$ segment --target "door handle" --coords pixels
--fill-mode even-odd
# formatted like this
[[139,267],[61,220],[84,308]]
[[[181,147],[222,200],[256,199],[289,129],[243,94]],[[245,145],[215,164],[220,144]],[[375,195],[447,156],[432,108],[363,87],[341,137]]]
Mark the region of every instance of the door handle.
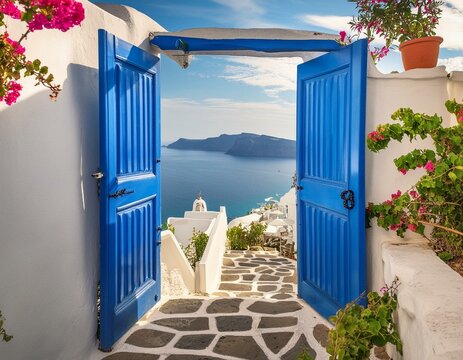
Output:
[[343,201],[343,205],[345,208],[350,210],[354,208],[355,207],[355,203],[354,192],[351,190],[344,190],[340,195],[340,196]]
[[124,188],[119,190],[116,193],[112,194],[109,195],[110,198],[112,198],[116,199],[123,196],[134,193],[134,191],[132,190],[128,190]]

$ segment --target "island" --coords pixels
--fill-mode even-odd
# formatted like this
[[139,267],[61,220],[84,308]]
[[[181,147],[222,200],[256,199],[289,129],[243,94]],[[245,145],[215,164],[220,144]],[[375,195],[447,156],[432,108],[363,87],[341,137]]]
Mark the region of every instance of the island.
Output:
[[170,149],[189,150],[214,151],[222,152],[231,156],[249,157],[282,158],[296,158],[296,142],[292,140],[265,135],[261,135],[249,133],[242,133],[240,134],[223,134],[217,137],[212,137],[204,139],[190,139],[182,138],[166,146]]

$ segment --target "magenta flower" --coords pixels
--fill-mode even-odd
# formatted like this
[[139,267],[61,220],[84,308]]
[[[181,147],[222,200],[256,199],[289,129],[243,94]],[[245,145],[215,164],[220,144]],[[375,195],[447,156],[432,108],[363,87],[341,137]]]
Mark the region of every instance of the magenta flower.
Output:
[[2,0],[4,1],[0,1],[0,13],[2,13],[11,17],[14,19],[20,19],[21,17],[21,12],[18,7],[13,3],[15,2],[8,1]]
[[6,104],[10,106],[11,105],[16,102],[18,97],[20,96],[20,90],[22,90],[22,86],[18,83],[14,81],[10,81],[8,85],[7,84],[7,89],[6,93],[4,97],[0,97],[0,101],[5,101]]
[[408,224],[408,229],[414,232],[418,231],[417,230],[417,225],[413,224]]
[[376,142],[380,140],[384,140],[384,136],[382,134],[377,131],[373,131],[366,136],[374,142]]
[[400,190],[398,190],[395,194],[391,194],[392,199],[395,200],[399,198],[402,194]]
[[407,173],[407,170],[403,168],[398,170],[404,175]]
[[409,192],[410,196],[414,199],[418,198],[419,195],[417,191],[413,190]]
[[435,165],[432,161],[428,161],[424,167],[428,172],[433,172],[435,169]]
[[347,35],[346,31],[340,31],[339,33],[340,37],[340,41],[342,42],[346,42],[345,41]]

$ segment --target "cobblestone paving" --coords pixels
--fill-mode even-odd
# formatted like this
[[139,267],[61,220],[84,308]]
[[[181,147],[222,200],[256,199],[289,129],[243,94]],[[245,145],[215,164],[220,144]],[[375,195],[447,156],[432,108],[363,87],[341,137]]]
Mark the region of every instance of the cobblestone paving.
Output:
[[314,359],[329,359],[325,349],[327,341],[328,323],[304,302],[296,297],[296,265],[294,261],[280,257],[278,253],[241,251],[225,253],[222,271],[222,281],[217,292],[210,297],[193,296],[186,298],[168,300],[159,309],[148,315],[146,320],[140,321],[115,347],[115,351],[110,355],[101,357],[108,360],[229,360],[247,359],[252,360],[281,359],[286,360],[296,360],[299,353],[305,349]]

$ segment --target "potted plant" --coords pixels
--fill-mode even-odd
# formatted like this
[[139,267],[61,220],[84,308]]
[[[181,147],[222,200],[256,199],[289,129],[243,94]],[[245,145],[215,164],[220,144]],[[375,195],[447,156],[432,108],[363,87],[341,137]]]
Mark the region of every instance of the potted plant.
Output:
[[417,68],[430,68],[436,66],[439,52],[439,47],[443,40],[440,36],[435,36],[435,30],[442,12],[443,1],[437,0],[350,0],[356,3],[358,14],[349,24],[353,32],[366,35],[370,42],[378,38],[383,39],[386,45],[381,48],[376,48],[371,52],[376,61],[380,59],[393,47],[398,43],[402,55],[402,59],[405,70]]

